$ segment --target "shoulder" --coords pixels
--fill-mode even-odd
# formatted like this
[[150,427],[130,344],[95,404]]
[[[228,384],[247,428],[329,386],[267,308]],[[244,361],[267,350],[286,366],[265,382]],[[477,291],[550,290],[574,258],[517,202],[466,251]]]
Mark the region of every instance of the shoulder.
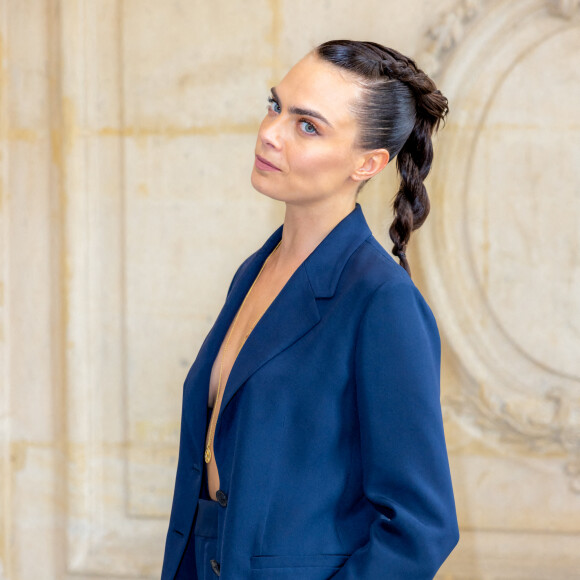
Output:
[[429,326],[436,330],[436,322],[432,310],[425,299],[408,274],[373,236],[369,236],[360,246],[352,256],[343,274],[347,281],[357,284],[359,293],[366,303],[365,314],[375,316],[380,313],[384,316],[388,314],[392,318],[397,316],[406,317],[407,321],[420,319]]
[[389,282],[413,285],[412,281],[408,274],[376,239],[372,234],[363,242],[353,256],[355,260],[369,269],[368,274],[373,281],[377,283]]
[[353,282],[357,280],[365,294],[372,294],[381,288],[395,287],[404,292],[419,292],[411,278],[408,274],[376,239],[372,234],[363,241],[348,261],[343,273],[346,281]]

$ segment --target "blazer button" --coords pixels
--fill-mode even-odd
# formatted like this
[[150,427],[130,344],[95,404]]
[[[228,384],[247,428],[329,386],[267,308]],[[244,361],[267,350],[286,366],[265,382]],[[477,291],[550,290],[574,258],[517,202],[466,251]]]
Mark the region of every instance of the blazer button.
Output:
[[226,507],[228,502],[228,498],[226,494],[221,490],[216,491],[216,498],[220,506],[225,508]]
[[211,559],[210,562],[211,567],[216,576],[220,577],[220,565],[215,559]]

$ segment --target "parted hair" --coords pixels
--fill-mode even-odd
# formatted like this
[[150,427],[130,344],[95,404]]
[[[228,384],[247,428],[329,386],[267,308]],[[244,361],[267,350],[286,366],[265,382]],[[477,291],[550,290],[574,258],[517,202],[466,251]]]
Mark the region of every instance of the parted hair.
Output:
[[410,267],[406,255],[406,248],[412,232],[423,224],[430,210],[430,204],[424,181],[431,168],[433,157],[432,135],[448,112],[448,102],[432,80],[419,68],[413,60],[392,49],[376,43],[346,40],[336,40],[323,43],[314,50],[320,58],[350,72],[363,89],[363,97],[355,107],[355,112],[359,125],[359,146],[366,150],[386,148],[392,161],[396,156],[400,185],[393,202],[394,219],[388,232],[393,243],[393,253],[399,260],[400,265],[411,275]]

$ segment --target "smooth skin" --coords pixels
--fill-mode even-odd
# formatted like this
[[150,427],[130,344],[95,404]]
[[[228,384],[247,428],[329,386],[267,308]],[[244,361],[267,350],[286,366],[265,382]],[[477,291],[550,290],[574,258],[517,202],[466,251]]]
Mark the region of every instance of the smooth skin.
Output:
[[[358,147],[358,124],[353,112],[353,106],[362,96],[362,88],[353,77],[312,53],[296,64],[272,91],[267,113],[259,129],[255,151],[256,159],[251,176],[252,185],[258,192],[286,204],[282,241],[268,261],[240,313],[225,353],[225,339],[212,367],[208,404],[219,408],[228,378],[240,348],[249,332],[300,265],[339,222],[354,210],[360,184],[383,170],[390,158],[386,149],[363,150]],[[207,467],[210,498],[215,499],[220,486],[218,470],[212,448],[212,458]],[[221,391],[216,400],[221,367]]]

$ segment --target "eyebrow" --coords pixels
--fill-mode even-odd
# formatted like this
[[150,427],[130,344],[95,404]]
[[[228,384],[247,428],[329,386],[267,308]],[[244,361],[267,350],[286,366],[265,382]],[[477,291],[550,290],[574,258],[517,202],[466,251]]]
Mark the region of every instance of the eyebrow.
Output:
[[[322,121],[330,127],[333,125],[321,114],[313,110],[297,107],[289,107],[288,111],[292,114],[298,115],[309,116],[318,119]],[[273,86],[271,92],[273,96],[280,105],[281,101],[277,92]]]

